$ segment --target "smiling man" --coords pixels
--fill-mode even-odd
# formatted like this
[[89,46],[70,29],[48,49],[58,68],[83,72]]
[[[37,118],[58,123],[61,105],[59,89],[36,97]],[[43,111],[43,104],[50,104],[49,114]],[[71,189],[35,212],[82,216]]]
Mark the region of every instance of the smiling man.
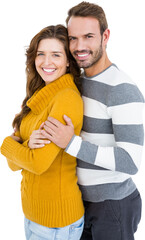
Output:
[[85,208],[85,228],[81,240],[133,240],[135,232],[141,217],[141,200],[140,195],[131,177],[133,175],[137,173],[140,165],[144,138],[142,112],[144,104],[144,99],[141,93],[137,87],[128,76],[109,60],[107,55],[106,48],[110,33],[103,9],[99,5],[83,2],[69,10],[67,20],[68,31],[70,43],[70,50],[80,67],[84,69],[81,79],[82,87],[82,96],[84,103],[84,121],[81,136],[74,135],[73,122],[65,115],[66,126],[55,119],[50,118],[45,122],[44,129],[46,130],[41,130],[44,136],[60,147],[64,148],[67,153],[78,158],[77,172],[79,181],[79,185],[82,192]]

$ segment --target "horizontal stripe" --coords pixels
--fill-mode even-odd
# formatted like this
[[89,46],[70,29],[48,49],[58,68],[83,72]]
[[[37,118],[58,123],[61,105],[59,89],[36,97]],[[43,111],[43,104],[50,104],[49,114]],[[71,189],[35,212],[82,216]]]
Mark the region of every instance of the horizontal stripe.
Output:
[[99,147],[94,144],[92,144],[88,142],[83,141],[81,145],[80,150],[77,155],[77,158],[87,162],[87,163],[91,163],[94,164],[98,148]]
[[[112,88],[113,87],[100,82],[92,81],[84,79],[82,83],[82,92],[84,97],[88,97],[88,98],[96,100],[106,105],[108,97],[108,95]],[[97,92],[96,90],[97,88]]]
[[116,183],[106,184],[95,185],[87,186],[79,185],[79,187],[82,193],[82,196],[83,200],[93,202],[101,202],[105,200],[111,200],[109,199],[115,200],[119,200],[124,198],[128,196],[133,192],[135,191],[136,187],[131,178],[130,178],[125,181],[120,183]]
[[143,145],[144,139],[144,134],[143,125],[114,125],[113,123],[113,128],[116,142],[127,142],[140,145]]
[[[129,76],[121,70],[119,70],[117,66],[113,64],[108,68],[106,69],[102,72],[92,77],[86,77],[84,74],[84,78],[88,80],[100,82],[108,85],[109,84],[110,86],[114,86],[124,83],[134,84],[135,85]],[[81,79],[83,79],[82,77]]]
[[143,122],[143,111],[144,103],[137,103],[133,102],[133,103],[126,104],[110,107],[108,109],[109,116],[113,118],[112,119],[113,124],[142,124]]
[[76,157],[80,149],[82,141],[81,137],[77,136],[74,135],[70,142],[69,143],[66,149],[65,148],[65,152],[66,152],[72,156]]
[[116,164],[116,169],[114,170],[121,172],[127,173],[133,175],[137,173],[138,169],[133,161],[133,160],[129,154],[128,153],[128,152],[123,149],[118,147],[119,148],[114,148],[114,152]]
[[83,139],[84,140],[88,141],[97,145],[104,146],[116,146],[115,139],[114,140],[114,135],[112,134],[102,134],[88,133],[84,131],[81,131],[81,134],[80,134]]
[[83,125],[82,130],[89,133],[98,133],[113,134],[112,124],[112,120],[110,119],[98,119],[85,116],[84,115],[83,121]]
[[109,169],[113,171],[115,171],[115,166],[116,168],[115,164],[114,149],[113,147],[100,147],[99,145],[98,150],[95,161],[95,165],[105,168]]
[[[130,155],[133,160],[134,163],[138,169],[139,169],[141,162],[142,155],[143,149],[143,147],[142,146],[130,143],[122,142],[117,142],[117,146],[125,150],[126,150],[126,152]],[[120,164],[122,164],[121,162]],[[117,161],[118,163],[118,160]]]
[[82,96],[82,97],[84,104],[84,115],[89,117],[103,119],[108,119],[111,117],[108,114],[106,105],[103,104],[93,99],[92,99]]
[[78,183],[81,185],[87,186],[92,185],[100,184],[113,183],[123,182],[124,181],[130,177],[130,175],[123,173],[111,171],[101,170],[103,171],[97,170],[77,168]]
[[81,168],[92,169],[96,170],[94,169],[99,170],[104,170],[108,171],[109,170],[104,168],[91,164],[90,164],[81,160],[77,158],[77,167]]
[[[83,83],[82,84],[82,88],[83,96],[86,97],[90,98],[102,103],[103,104],[109,106],[107,107],[114,106],[128,103],[137,102],[144,102],[144,100],[143,96],[137,86],[132,84],[127,83],[123,83],[113,87],[109,85],[99,82],[91,81],[91,85],[89,80],[84,79]],[[96,90],[97,88],[97,92]]]
[[124,83],[113,87],[112,88],[109,94],[107,103],[108,107],[113,106],[124,104],[135,102],[144,102],[144,100],[143,96],[140,91],[137,87],[138,86],[126,83]]

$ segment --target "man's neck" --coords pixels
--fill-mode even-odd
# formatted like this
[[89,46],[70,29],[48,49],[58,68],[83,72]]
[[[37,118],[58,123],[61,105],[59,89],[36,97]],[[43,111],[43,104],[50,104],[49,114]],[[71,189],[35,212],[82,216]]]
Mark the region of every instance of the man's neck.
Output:
[[112,64],[110,60],[108,58],[106,54],[105,57],[103,57],[96,63],[91,67],[87,69],[85,69],[85,74],[87,77],[91,77],[96,75],[100,73],[110,66]]

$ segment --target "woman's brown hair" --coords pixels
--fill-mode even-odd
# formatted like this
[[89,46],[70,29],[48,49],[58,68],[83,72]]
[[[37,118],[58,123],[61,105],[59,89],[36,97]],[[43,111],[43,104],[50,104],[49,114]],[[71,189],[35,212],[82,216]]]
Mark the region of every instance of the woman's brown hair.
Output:
[[27,79],[26,90],[26,96],[24,100],[23,100],[21,112],[17,114],[13,121],[12,126],[17,128],[19,130],[22,119],[25,116],[29,113],[30,109],[26,104],[36,90],[40,89],[45,86],[45,83],[41,77],[36,70],[35,64],[35,60],[38,47],[39,43],[42,39],[56,39],[60,41],[63,44],[64,48],[67,58],[69,61],[69,66],[66,73],[70,73],[74,75],[74,80],[79,90],[80,90],[80,83],[79,79],[80,75],[80,70],[75,60],[71,54],[69,50],[69,46],[68,33],[66,28],[62,25],[57,25],[55,26],[49,26],[43,29],[37,34],[34,37],[31,41],[29,46],[27,50],[26,51],[26,75]]

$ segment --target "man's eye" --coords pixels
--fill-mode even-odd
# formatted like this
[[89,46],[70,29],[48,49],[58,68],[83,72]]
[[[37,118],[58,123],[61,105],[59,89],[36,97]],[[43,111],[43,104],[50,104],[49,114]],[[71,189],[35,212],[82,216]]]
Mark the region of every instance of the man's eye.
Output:
[[89,38],[93,38],[93,36],[91,35],[89,35],[85,37]]
[[73,37],[69,37],[69,41],[75,40],[77,38]]

